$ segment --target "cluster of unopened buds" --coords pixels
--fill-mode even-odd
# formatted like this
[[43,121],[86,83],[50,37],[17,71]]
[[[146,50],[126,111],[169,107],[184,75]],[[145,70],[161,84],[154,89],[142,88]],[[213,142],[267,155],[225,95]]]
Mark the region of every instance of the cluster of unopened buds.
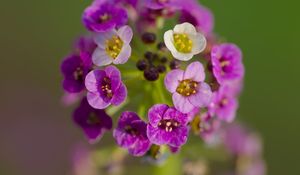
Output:
[[[113,129],[113,136],[117,145],[127,150],[132,156],[149,156],[156,160],[168,148],[172,154],[178,152],[188,141],[189,133],[199,135],[207,144],[214,141],[215,135],[224,124],[232,122],[235,118],[238,105],[238,97],[242,88],[244,73],[241,50],[233,43],[221,43],[217,36],[213,32],[213,16],[210,11],[195,0],[95,0],[83,13],[82,22],[90,34],[79,38],[72,53],[64,59],[61,65],[61,71],[63,75],[62,85],[65,92],[63,99],[66,104],[72,104],[79,100],[79,105],[72,114],[75,122],[82,130],[90,143],[95,143],[99,141],[106,131]],[[118,122],[113,128],[113,118]]]

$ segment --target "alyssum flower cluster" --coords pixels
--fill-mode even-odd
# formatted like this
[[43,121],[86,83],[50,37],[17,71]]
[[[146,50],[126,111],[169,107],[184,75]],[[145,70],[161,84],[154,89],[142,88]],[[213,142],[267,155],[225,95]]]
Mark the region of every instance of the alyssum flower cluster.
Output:
[[[73,113],[73,118],[76,124],[81,127],[88,140],[92,143],[99,141],[105,132],[113,128],[113,136],[119,146],[128,150],[131,155],[137,156],[152,155],[154,159],[166,146],[172,154],[178,152],[182,146],[186,144],[190,133],[198,135],[207,143],[212,142],[215,133],[225,122],[232,122],[235,118],[238,105],[237,99],[242,88],[244,73],[241,50],[233,43],[221,43],[213,32],[213,16],[210,11],[195,0],[96,0],[83,12],[82,21],[89,34],[80,38],[75,44],[74,49],[71,54],[64,59],[61,65],[61,71],[63,75],[62,85],[65,92],[64,102],[70,104],[80,99],[80,103]],[[113,127],[112,115],[118,120],[117,124]]]

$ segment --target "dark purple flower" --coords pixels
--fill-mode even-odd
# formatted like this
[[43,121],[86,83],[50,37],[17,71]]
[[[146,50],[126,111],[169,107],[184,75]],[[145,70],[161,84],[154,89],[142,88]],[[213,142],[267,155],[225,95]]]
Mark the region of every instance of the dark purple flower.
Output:
[[213,93],[212,101],[208,108],[209,110],[210,115],[215,116],[221,120],[229,122],[232,122],[234,119],[236,115],[236,112],[238,108],[238,102],[235,95],[234,94],[229,86],[224,85],[220,87],[219,90]]
[[148,114],[149,122],[147,126],[147,135],[150,141],[155,144],[160,145],[164,145],[164,144],[168,145],[172,147],[179,147],[186,143],[188,135],[189,129],[187,125],[188,121],[188,117],[187,114],[184,114],[178,111],[173,107],[169,107],[168,105],[162,104],[158,104],[153,106],[149,109]]
[[212,49],[211,53],[211,57],[213,73],[218,82],[222,85],[222,84],[230,82],[230,81],[242,79],[244,75],[244,67],[242,61],[242,55],[241,51],[236,45],[226,43],[228,44],[223,44],[214,46]]
[[94,51],[96,47],[96,45],[90,37],[80,37],[76,43],[75,44],[73,53],[64,59],[61,65],[61,71],[64,77],[63,84],[63,89],[69,93],[76,93],[80,92],[85,88],[84,83],[84,81],[85,77],[92,67],[92,63],[91,56]]
[[214,19],[213,15],[210,10],[198,3],[200,2],[193,0],[183,0],[185,1],[181,1],[180,8],[181,6],[181,11],[180,22],[188,22],[194,25],[199,31],[203,32],[206,36],[210,34],[212,31],[214,27]]
[[90,57],[84,57],[82,60],[82,57],[78,55],[74,54],[72,54],[64,59],[61,65],[61,71],[64,77],[63,84],[63,86],[64,90],[70,93],[76,93],[80,92],[85,88],[84,84],[84,80],[91,68],[91,64],[89,65],[88,65],[84,63],[89,61],[84,58],[89,58],[90,61]]
[[168,91],[172,93],[172,97],[174,105],[178,110],[184,113],[188,113],[192,111],[196,107],[204,107],[208,106],[211,101],[212,92],[210,86],[204,82],[205,76],[204,68],[200,62],[193,62],[187,66],[185,71],[178,69],[172,70],[166,75],[164,83]]
[[117,27],[117,28],[122,26],[127,23],[128,18],[126,10],[123,9],[116,6],[109,2],[108,2],[99,1],[94,3],[85,10],[83,14],[83,22],[87,29],[94,32],[104,32],[108,31]]
[[76,124],[80,127],[81,127],[84,132],[90,143],[94,143],[98,141],[103,135],[106,130],[110,130],[112,127],[112,120],[110,116],[108,116],[104,110],[95,109],[91,107],[88,103],[86,98],[83,98],[78,108],[76,108],[73,114],[73,119]]
[[117,144],[124,148],[128,149],[129,153],[135,156],[141,156],[145,154],[149,149],[151,145],[150,141],[148,139],[146,134],[146,130],[147,124],[139,118],[139,117],[136,113],[127,111],[122,113],[120,118],[119,119],[117,128],[114,131],[113,135],[116,140]]
[[117,106],[118,105],[119,105],[126,99],[127,95],[127,91],[126,87],[121,80],[121,76],[120,72],[116,67],[112,66],[108,66],[103,70],[94,70],[89,73],[86,77],[85,81],[85,85],[88,91],[87,95],[87,99],[90,105],[93,107],[97,109],[103,109],[107,107],[112,104]]

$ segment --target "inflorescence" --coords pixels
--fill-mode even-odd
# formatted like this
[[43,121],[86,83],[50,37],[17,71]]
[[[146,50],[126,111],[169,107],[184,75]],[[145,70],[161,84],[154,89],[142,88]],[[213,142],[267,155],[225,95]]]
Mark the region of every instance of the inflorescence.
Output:
[[[190,133],[198,135],[208,144],[220,130],[223,124],[234,121],[238,107],[238,98],[243,86],[244,70],[241,50],[233,43],[222,43],[213,32],[213,16],[209,10],[194,0],[187,0],[181,1],[175,0],[163,1],[141,0],[95,0],[85,11],[82,17],[83,23],[90,34],[82,37],[76,42],[74,51],[64,59],[61,65],[61,69],[63,76],[63,87],[66,94],[65,101],[69,104],[81,99],[79,106],[75,109],[73,116],[75,123],[82,128],[89,142],[94,143],[100,140],[104,133],[113,128],[111,116],[116,117],[118,121],[113,132],[113,136],[120,147],[127,149],[132,156],[151,156],[156,159],[158,150],[165,146],[170,149],[170,153],[176,153],[186,144]],[[179,23],[174,26],[170,26],[169,21]],[[126,110],[127,106],[130,111]]]

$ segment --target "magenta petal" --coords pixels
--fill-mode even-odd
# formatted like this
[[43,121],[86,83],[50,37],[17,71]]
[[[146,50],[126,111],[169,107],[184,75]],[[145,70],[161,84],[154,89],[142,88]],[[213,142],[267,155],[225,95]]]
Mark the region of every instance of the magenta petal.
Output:
[[154,126],[157,126],[159,122],[163,117],[166,110],[169,108],[168,105],[162,104],[157,104],[153,106],[149,109],[148,113],[149,123]]
[[127,89],[126,87],[122,82],[119,87],[118,87],[114,93],[114,95],[112,99],[111,98],[111,103],[114,105],[119,105],[126,99],[127,95]]
[[196,61],[194,62],[193,62],[187,66],[186,71],[184,73],[184,78],[182,79],[189,79],[197,82],[201,82],[204,81],[205,77],[205,74],[203,66],[200,62]]
[[136,138],[133,136],[127,133],[122,130],[124,128],[120,129],[118,128],[114,130],[113,135],[116,140],[117,144],[123,147],[124,148],[128,148],[133,144],[136,142],[137,138]]
[[147,139],[143,139],[145,140],[138,140],[133,144],[130,146],[128,150],[131,155],[136,156],[143,156],[149,149],[151,145],[150,141]]
[[188,123],[188,119],[189,119],[187,114],[182,113],[174,108],[175,107],[170,107],[172,108],[167,109],[164,115],[164,119],[171,119],[175,120],[181,124],[182,125],[186,125]]
[[152,143],[159,145],[167,144],[169,140],[170,136],[170,133],[172,132],[168,132],[168,133],[163,130],[159,129],[161,128],[155,127],[154,127],[150,124],[148,124],[147,127],[147,136],[148,138],[151,142]]
[[179,147],[186,143],[187,142],[188,134],[189,130],[188,127],[184,126],[184,127],[177,128],[173,133],[172,131],[172,137],[170,137],[168,146],[169,145],[173,147]]
[[211,101],[212,97],[212,93],[211,89],[209,85],[205,83],[200,83],[197,90],[197,93],[192,95],[188,97],[190,103],[197,107],[204,107],[208,106]]
[[177,70],[173,70],[169,72],[166,76],[164,80],[164,83],[166,87],[169,92],[173,93],[175,92],[177,87],[178,87],[180,81],[183,80],[184,71],[183,71],[179,69],[175,69]]
[[105,130],[101,128],[97,128],[95,127],[93,128],[83,128],[83,130],[87,138],[91,144],[95,143],[102,138],[104,131]]
[[102,70],[96,70],[89,72],[86,77],[85,80],[85,85],[88,91],[95,92],[99,91],[98,90],[98,82],[103,79],[106,75],[104,71]]
[[109,78],[111,82],[111,86],[112,90],[114,90],[119,87],[121,80],[121,74],[119,70],[114,66],[107,66],[104,71],[106,72],[106,76],[109,77]]
[[188,98],[185,97],[176,92],[174,93],[173,93],[172,97],[174,105],[176,109],[183,113],[187,113],[191,112],[194,108],[194,104],[193,106],[189,101]]
[[88,92],[87,94],[87,98],[88,102],[93,108],[100,109],[104,109],[110,105],[110,103],[109,102],[105,102],[100,96],[100,94],[96,93]]

